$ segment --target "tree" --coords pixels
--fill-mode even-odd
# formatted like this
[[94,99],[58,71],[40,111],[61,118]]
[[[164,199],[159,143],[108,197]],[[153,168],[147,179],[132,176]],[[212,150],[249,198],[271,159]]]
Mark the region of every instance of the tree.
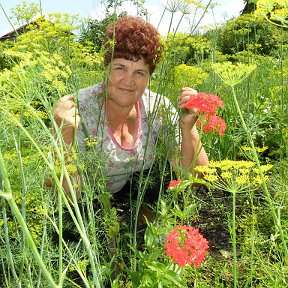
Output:
[[15,6],[15,8],[11,8],[11,10],[10,10],[13,16],[12,17],[12,21],[13,19],[15,25],[20,25],[18,26],[24,25],[31,22],[32,19],[38,15],[43,13],[42,12],[41,7],[36,3],[35,2],[29,3],[26,2],[26,0],[21,3]]
[[136,8],[136,12],[138,16],[146,17],[148,13],[146,8],[144,6],[145,0],[102,0],[101,3],[105,8],[105,18],[102,20],[92,19],[88,19],[87,24],[83,24],[80,32],[79,41],[81,44],[92,42],[95,46],[96,52],[99,52],[101,48],[105,35],[106,28],[108,24],[115,22],[119,17],[122,17],[128,14],[124,9],[122,5],[128,2],[132,3]]
[[[145,1],[146,0],[103,0],[100,2],[106,6],[106,13],[108,14],[115,13],[117,8],[119,8],[126,2],[130,2],[136,7],[137,15],[146,17],[148,13],[146,8],[144,7]],[[107,2],[107,7],[106,5]]]
[[241,15],[253,13],[256,9],[256,4],[257,0],[256,1],[254,0],[245,0],[243,1],[245,4],[243,11],[242,9]]
[[115,13],[111,14],[107,14],[107,15],[104,19],[99,21],[100,20],[94,19],[96,20],[89,19],[87,23],[82,25],[82,27],[80,30],[79,43],[83,44],[88,43],[93,43],[96,52],[99,52],[101,48],[103,41],[104,41],[106,28],[109,23],[115,22],[118,18],[123,16],[127,14],[127,12],[123,13],[118,16]]
[[[217,28],[217,48],[224,54],[229,54],[231,55],[238,52],[247,50],[256,54],[267,55],[273,55],[280,45],[287,44],[287,31],[272,25],[262,18],[257,17],[253,14],[245,14],[234,19],[227,21],[221,28]],[[212,30],[207,32],[207,38],[214,31]]]

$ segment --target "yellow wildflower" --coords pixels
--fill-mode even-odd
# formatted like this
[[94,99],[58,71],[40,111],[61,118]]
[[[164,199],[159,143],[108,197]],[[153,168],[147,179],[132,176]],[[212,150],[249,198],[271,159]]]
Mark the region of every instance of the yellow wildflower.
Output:
[[[262,178],[261,179],[260,175],[255,175],[257,176],[253,177],[252,182],[253,184],[260,185],[263,183]],[[266,175],[265,174],[264,179],[265,181],[269,180],[268,176]]]
[[[268,171],[274,166],[271,164],[265,164],[267,165],[262,165],[260,168],[260,169],[263,173]],[[258,174],[260,173],[259,169],[258,168],[254,168],[253,171]]]
[[[248,187],[254,188],[262,183],[261,178],[259,174],[259,169],[255,167],[256,163],[252,161],[248,161],[240,160],[241,161],[233,160],[226,159],[221,161],[211,161],[208,166],[196,166],[195,170],[203,173],[203,178],[209,182],[212,183],[215,188],[232,192],[236,192],[245,191]],[[271,169],[272,165],[268,164],[261,166],[261,171],[264,173]],[[265,180],[269,179],[265,176]]]
[[215,72],[221,79],[225,84],[232,86],[234,86],[240,83],[245,79],[255,70],[257,66],[255,64],[249,65],[242,63],[238,63],[234,64],[231,62],[227,61],[227,62],[213,64],[212,67]]
[[210,182],[214,182],[220,179],[219,178],[217,175],[210,174],[206,174],[205,176],[204,174],[204,179]]
[[244,174],[240,175],[236,177],[235,178],[235,182],[239,185],[245,185],[249,184],[250,180],[249,182],[249,178],[247,174]]
[[49,118],[47,113],[43,111],[36,111],[37,115],[42,119],[48,119]]
[[211,168],[209,167],[210,165],[209,166],[205,165],[201,166],[199,166],[195,167],[195,169],[197,172],[210,174],[215,173],[216,173],[217,170],[215,168]]
[[240,171],[242,175],[248,175],[250,171],[250,169],[246,168],[240,168],[239,171]]
[[85,139],[85,140],[87,147],[92,147],[98,144],[98,142],[96,138],[97,137],[88,137],[86,138]]
[[75,165],[69,164],[67,165],[66,166],[67,172],[70,174],[75,174],[73,173],[77,172],[77,166]]
[[225,171],[221,173],[221,177],[224,179],[231,179],[233,175],[232,174],[230,171]]

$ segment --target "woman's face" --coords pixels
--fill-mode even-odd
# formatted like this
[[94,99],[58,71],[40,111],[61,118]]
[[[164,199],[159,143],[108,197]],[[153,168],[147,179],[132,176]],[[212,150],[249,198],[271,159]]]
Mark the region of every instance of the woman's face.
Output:
[[111,74],[109,75],[108,88],[108,101],[112,101],[121,107],[128,107],[135,104],[139,99],[143,95],[144,91],[148,84],[150,76],[148,64],[145,63],[143,58],[135,62],[135,61],[128,60],[121,58],[116,58],[112,60],[111,65],[107,67],[107,72]]

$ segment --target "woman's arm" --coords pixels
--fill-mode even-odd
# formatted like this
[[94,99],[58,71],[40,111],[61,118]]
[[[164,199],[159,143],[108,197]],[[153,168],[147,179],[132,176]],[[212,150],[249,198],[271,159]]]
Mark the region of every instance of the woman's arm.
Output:
[[185,107],[186,103],[191,96],[197,93],[197,91],[188,87],[182,88],[182,90],[179,97],[178,108],[182,110],[183,114],[180,118],[180,123],[181,135],[182,137],[181,142],[180,163],[182,170],[188,170],[192,173],[195,166],[204,165],[208,165],[209,162],[208,157],[203,146],[202,145],[200,137],[196,127],[196,123],[198,118],[197,110],[193,109],[188,109]]
[[[53,114],[55,122],[61,131],[61,135],[63,139],[63,141],[67,148],[67,155],[69,155],[74,140],[74,136],[78,129],[80,121],[80,119],[76,105],[73,100],[74,96],[71,95],[64,96],[56,103]],[[81,182],[80,177],[77,172],[72,175],[70,179],[75,186],[77,186],[76,191],[78,200],[80,198],[81,188]],[[64,177],[62,182],[62,186],[64,189],[68,197],[71,199],[71,192],[68,184],[68,180]],[[66,165],[68,164],[69,158],[68,156]],[[56,132],[55,135],[56,138]]]
[[60,128],[64,143],[66,144],[69,149],[74,141],[74,137],[75,133],[78,129],[78,128],[80,121],[78,110],[74,101],[73,102],[74,96],[72,95],[67,95],[60,98],[60,100],[56,103],[53,114],[54,118],[54,119],[58,127]]
[[192,172],[194,167],[197,166],[204,165],[208,165],[208,157],[204,148],[202,145],[199,135],[199,134],[194,124],[194,127],[190,130],[181,127],[182,134],[181,151],[181,165],[183,169],[189,169],[191,173]]

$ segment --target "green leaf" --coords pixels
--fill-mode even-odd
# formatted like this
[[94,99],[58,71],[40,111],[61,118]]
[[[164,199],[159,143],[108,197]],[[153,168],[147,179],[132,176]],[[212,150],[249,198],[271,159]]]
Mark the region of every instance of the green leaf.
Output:
[[166,274],[165,273],[165,277],[168,281],[169,280],[174,283],[177,287],[183,287],[187,288],[187,285],[186,284],[177,273],[172,270],[168,270]]
[[186,284],[177,273],[170,269],[167,269],[167,265],[164,264],[159,262],[154,261],[152,262],[145,262],[146,266],[150,269],[159,273],[158,276],[162,277],[158,279],[158,282],[166,282],[167,284],[167,279],[169,284],[172,283],[178,287],[183,287],[187,288],[187,286]]
[[140,274],[137,272],[128,271],[128,273],[131,279],[133,287],[139,287],[140,285],[140,278],[139,276],[143,274],[138,275]]
[[167,269],[167,266],[165,264],[158,262],[155,261],[151,262],[146,261],[145,263],[148,268],[154,271],[156,271],[162,273]]
[[154,224],[148,222],[147,225],[147,227],[145,231],[144,237],[144,241],[147,248],[148,249],[150,249],[154,247],[155,245],[155,237],[157,234],[156,227],[152,225]]

